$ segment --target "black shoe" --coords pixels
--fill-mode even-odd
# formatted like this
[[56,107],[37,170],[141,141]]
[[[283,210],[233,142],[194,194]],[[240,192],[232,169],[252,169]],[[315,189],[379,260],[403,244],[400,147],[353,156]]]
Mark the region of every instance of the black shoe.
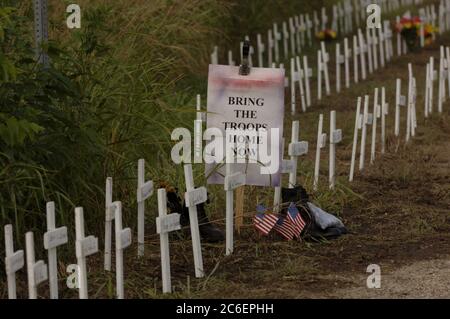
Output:
[[[206,214],[205,208],[205,204],[203,203],[198,205],[197,206],[197,211],[199,226],[200,235],[202,239],[208,242],[213,243],[220,242],[225,240],[225,236],[223,232],[213,224],[209,220]],[[190,224],[189,214],[189,210],[183,203],[178,193],[178,189],[167,191],[168,206],[171,212],[175,212],[180,214],[180,224],[184,227]]]
[[197,210],[199,221],[199,228],[201,237],[208,242],[213,243],[221,242],[225,240],[225,236],[222,230],[221,230],[215,225],[211,223],[206,215],[205,207],[204,203],[200,203],[202,204],[197,205]]
[[282,202],[286,204],[286,203],[290,203],[292,202],[297,204],[298,205],[302,205],[306,206],[309,201],[309,196],[305,189],[301,186],[300,185],[293,188],[282,188]]

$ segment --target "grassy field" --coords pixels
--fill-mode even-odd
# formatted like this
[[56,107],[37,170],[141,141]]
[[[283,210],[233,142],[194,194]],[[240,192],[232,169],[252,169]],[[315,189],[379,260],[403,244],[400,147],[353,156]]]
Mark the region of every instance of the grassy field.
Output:
[[[273,20],[280,20],[296,10],[299,2],[290,1],[283,7],[276,1],[182,1],[152,1],[152,5],[136,0],[115,2],[97,1],[91,6],[89,1],[79,2],[89,8],[86,17],[86,29],[71,34],[58,23],[63,5],[53,1],[51,35],[55,40],[52,56],[60,77],[56,84],[37,71],[33,63],[25,64],[13,56],[16,40],[6,38],[9,50],[3,53],[17,64],[19,71],[15,82],[3,80],[2,90],[7,93],[14,90],[24,95],[24,106],[34,111],[47,102],[47,113],[24,113],[24,118],[46,129],[25,139],[24,143],[11,145],[2,141],[0,183],[2,225],[10,222],[15,225],[18,246],[23,247],[24,231],[32,230],[41,235],[46,200],[56,200],[58,205],[58,223],[72,225],[73,206],[84,206],[87,213],[87,232],[97,234],[101,239],[104,201],[103,186],[106,176],[113,176],[115,198],[124,201],[124,225],[135,228],[136,210],[135,199],[137,158],[147,159],[147,177],[184,188],[182,168],[173,165],[168,158],[170,131],[177,126],[192,127],[196,93],[205,94],[206,67],[213,44],[231,48],[244,33],[253,34],[268,27]],[[246,226],[237,238],[235,255],[224,257],[224,245],[205,244],[203,251],[207,276],[201,280],[193,278],[191,244],[183,234],[177,234],[171,244],[174,293],[171,297],[160,294],[159,238],[154,235],[155,197],[147,204],[146,257],[136,261],[135,245],[126,251],[125,291],[128,298],[194,297],[295,297],[324,296],[328,291],[352,285],[352,277],[365,272],[368,263],[378,263],[387,270],[416,261],[439,257],[450,247],[449,224],[450,189],[449,178],[449,127],[448,101],[443,116],[434,115],[425,121],[422,116],[426,61],[431,54],[438,58],[438,42],[419,53],[396,58],[386,68],[369,76],[368,80],[313,104],[309,112],[285,117],[285,135],[289,137],[291,120],[300,120],[301,139],[310,141],[310,153],[300,161],[298,181],[311,192],[316,203],[341,217],[352,233],[336,241],[317,243],[284,242],[277,238],[259,238],[251,226],[251,217],[257,203],[272,204],[273,190],[254,187],[246,187]],[[386,86],[389,107],[387,152],[361,174],[357,173],[353,184],[347,183],[349,170],[356,98],[366,94],[373,95],[374,87]],[[343,130],[344,140],[337,148],[338,184],[335,191],[329,191],[327,185],[327,160],[322,160],[320,189],[316,192],[311,191],[315,149],[316,125],[320,112],[325,116],[325,127],[332,109],[337,110],[337,126]],[[412,62],[418,85],[418,136],[407,145],[393,137],[393,108],[396,78],[401,77],[406,91],[407,62]],[[115,276],[102,271],[102,253],[89,260],[90,297],[114,297]],[[220,186],[208,186],[212,199],[208,209],[212,219],[224,227],[224,195]],[[65,261],[60,263],[60,287],[64,286],[66,265],[74,262],[72,241],[62,252]],[[29,73],[36,79],[35,95],[25,94]],[[205,184],[201,164],[195,167],[197,185]],[[51,100],[32,101],[42,88],[50,95]],[[10,32],[29,29],[30,19],[13,26]],[[19,294],[26,296],[26,276],[21,273]],[[62,297],[77,298],[77,291],[64,288],[61,292]],[[21,5],[17,15],[31,16],[30,6]],[[2,281],[0,285],[0,298],[7,295]],[[45,285],[40,289],[42,297],[48,296]],[[334,89],[334,70],[330,67],[332,87]],[[446,36],[439,40],[445,44],[450,38]],[[321,158],[326,159],[329,152],[325,149]],[[30,39],[23,38],[24,45],[29,45]],[[49,91],[53,83],[59,90]],[[39,251],[37,258],[46,257]],[[309,60],[314,65],[314,53]]]

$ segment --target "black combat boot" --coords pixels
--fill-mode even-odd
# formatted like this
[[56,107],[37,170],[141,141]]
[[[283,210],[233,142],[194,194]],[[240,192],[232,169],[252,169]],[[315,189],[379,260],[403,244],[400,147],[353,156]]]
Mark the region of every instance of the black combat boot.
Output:
[[[224,240],[224,233],[218,228],[210,222],[206,214],[205,208],[205,204],[204,203],[197,205],[197,213],[201,238],[206,241],[211,243],[220,242]],[[180,214],[180,223],[183,227],[190,225],[189,213],[189,209],[186,207],[178,194],[178,189],[168,189],[167,193],[168,207],[171,212]]]

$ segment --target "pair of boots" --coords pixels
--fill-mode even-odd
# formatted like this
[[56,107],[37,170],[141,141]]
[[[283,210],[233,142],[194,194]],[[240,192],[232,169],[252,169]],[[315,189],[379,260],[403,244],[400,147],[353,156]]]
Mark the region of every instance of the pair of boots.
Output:
[[[225,237],[223,231],[216,226],[210,222],[206,214],[205,207],[205,203],[200,203],[202,204],[197,205],[197,211],[199,226],[199,230],[201,238],[206,241],[212,243],[220,242],[224,241]],[[190,224],[189,213],[189,209],[186,207],[178,194],[178,189],[174,188],[167,188],[166,186],[168,207],[171,213],[180,213],[180,224],[183,226],[187,226]]]
[[[303,237],[304,237],[313,241],[319,241],[323,239],[335,239],[339,237],[344,234],[347,234],[347,229],[343,226],[337,226],[329,227],[325,229],[320,228],[316,220],[315,214],[311,211],[308,204],[309,200],[309,196],[305,189],[301,185],[291,189],[282,188],[282,203],[294,203],[299,211],[303,220],[305,221],[306,225],[303,231]],[[286,213],[287,209],[283,209],[281,214]]]

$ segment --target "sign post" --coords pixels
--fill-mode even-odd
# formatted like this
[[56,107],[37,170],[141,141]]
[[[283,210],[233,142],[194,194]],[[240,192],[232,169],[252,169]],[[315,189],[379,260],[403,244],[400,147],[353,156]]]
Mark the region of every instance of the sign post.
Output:
[[48,42],[48,7],[47,0],[34,0],[34,14],[35,34],[36,56],[37,61],[46,68],[48,67],[50,62],[47,53],[43,51],[42,47]]

